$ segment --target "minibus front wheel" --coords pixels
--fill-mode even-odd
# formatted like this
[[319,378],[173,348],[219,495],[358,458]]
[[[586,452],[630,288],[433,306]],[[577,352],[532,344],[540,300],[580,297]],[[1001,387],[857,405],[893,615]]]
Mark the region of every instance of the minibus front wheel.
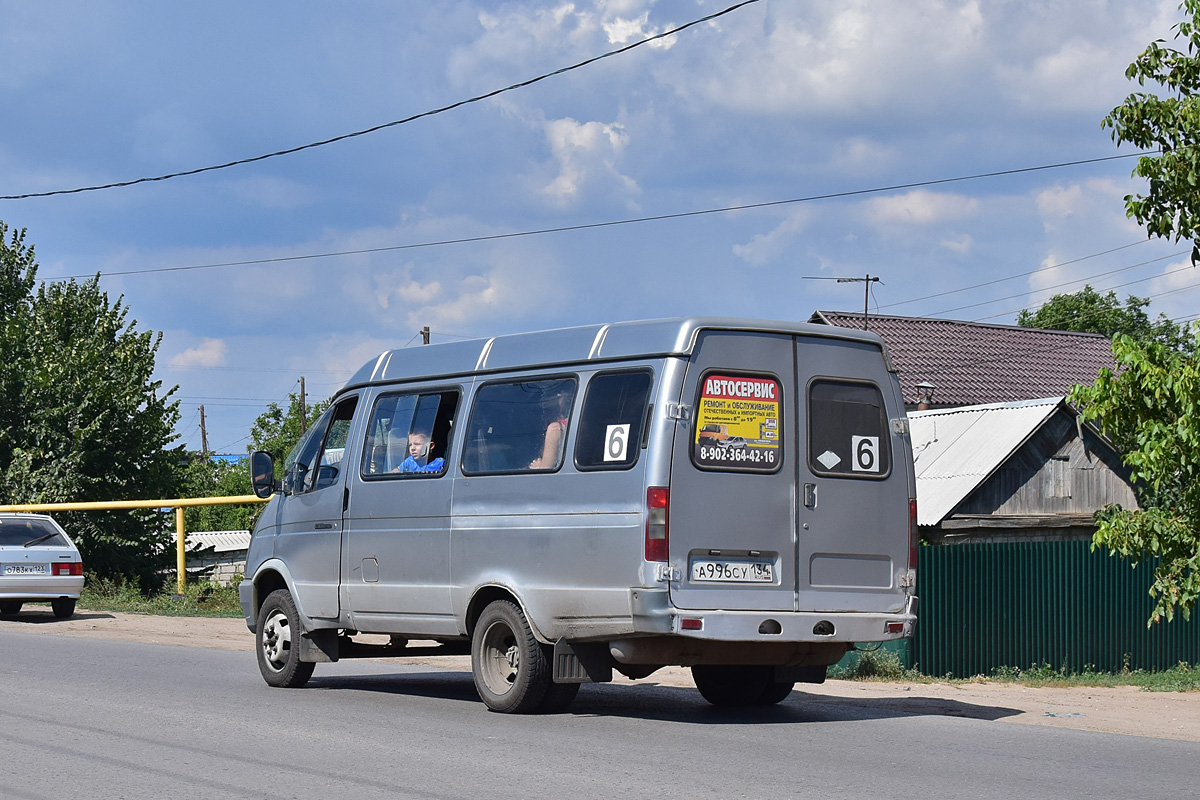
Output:
[[315,665],[300,659],[300,643],[302,628],[294,601],[287,589],[277,589],[269,594],[259,609],[255,635],[257,658],[262,676],[270,686],[285,688],[296,688],[304,685],[312,675]]
[[552,678],[552,664],[548,647],[538,642],[520,608],[510,600],[496,600],[484,609],[475,626],[472,638],[472,672],[477,691],[489,709],[504,713],[554,712],[564,710],[574,698],[579,688],[578,684],[555,684]]

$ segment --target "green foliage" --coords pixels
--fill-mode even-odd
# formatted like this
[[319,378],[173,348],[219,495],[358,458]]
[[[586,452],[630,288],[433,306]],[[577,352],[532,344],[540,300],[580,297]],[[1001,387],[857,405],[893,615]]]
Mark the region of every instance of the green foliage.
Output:
[[1200,261],[1200,248],[1195,243],[1200,236],[1200,68],[1200,0],[1184,0],[1180,6],[1186,18],[1173,27],[1175,40],[1183,45],[1180,50],[1161,39],[1150,44],[1126,70],[1126,77],[1144,87],[1148,81],[1164,89],[1166,96],[1140,91],[1131,94],[1102,121],[1102,127],[1111,129],[1116,144],[1129,143],[1143,149],[1161,150],[1159,154],[1140,157],[1132,175],[1148,180],[1148,193],[1125,196],[1127,215],[1146,227],[1149,235],[1193,242],[1193,262]]
[[1124,444],[1124,458],[1139,493],[1142,511],[1111,507],[1098,514],[1094,546],[1104,546],[1136,564],[1157,557],[1151,594],[1156,600],[1149,625],[1162,619],[1172,620],[1177,609],[1186,619],[1200,595],[1200,327],[1189,352],[1174,351],[1156,342],[1138,342],[1127,336],[1116,336],[1112,347],[1120,371],[1103,370],[1092,387],[1077,386],[1069,397],[1079,407],[1084,418],[1095,422],[1107,435]]
[[[235,461],[207,458],[199,454],[192,454],[185,464],[183,496],[194,498],[252,495],[249,472],[248,459],[244,458]],[[252,530],[262,507],[258,505],[221,505],[215,506],[190,507],[185,510],[185,527],[189,531]]]
[[1125,686],[1137,686],[1147,691],[1167,692],[1192,691],[1200,690],[1200,669],[1181,661],[1174,668],[1158,671],[1133,670],[1125,669],[1116,673],[1100,672],[1089,666],[1081,672],[1072,672],[1062,668],[1056,669],[1047,664],[1033,665],[1029,668],[1001,667],[992,671],[988,679],[1000,682],[1021,684],[1032,687],[1043,687],[1096,686],[1102,687]]
[[181,596],[161,586],[147,594],[139,585],[118,578],[107,579],[90,576],[79,601],[79,607],[89,610],[152,614],[166,616],[209,617],[243,617],[237,587],[240,578],[227,585],[211,582],[190,582]]
[[897,653],[881,646],[874,649],[853,650],[838,664],[830,668],[829,677],[835,679],[871,679],[889,681],[923,681],[928,679],[916,670],[906,669]]
[[[181,450],[169,446],[177,438],[173,428],[179,417],[177,403],[153,375],[161,334],[137,331],[120,299],[113,303],[99,287],[99,279],[35,285],[36,260],[22,233],[12,233],[0,222],[0,299],[5,315],[0,326],[0,357],[4,366],[0,387],[0,498],[7,503],[24,503],[164,498],[178,494]],[[161,570],[171,564],[169,541],[162,534],[173,520],[154,510],[135,512],[75,512],[55,516],[74,537],[89,569],[103,576],[123,575],[151,586]]]
[[1122,304],[1114,291],[1102,295],[1087,284],[1082,290],[1072,293],[1055,295],[1035,312],[1024,310],[1018,315],[1017,324],[1021,327],[1098,333],[1110,338],[1121,334],[1142,341],[1156,341],[1174,350],[1184,349],[1190,344],[1186,326],[1177,325],[1162,313],[1153,322],[1143,310],[1151,300],[1130,295]]
[[[275,461],[277,476],[281,476],[284,459],[303,435],[301,407],[299,395],[292,392],[289,396],[289,406],[286,412],[275,403],[270,403],[266,411],[256,419],[252,427],[250,436],[254,450],[262,450],[271,454]],[[325,400],[316,404],[308,406],[304,418],[311,425],[329,405],[329,401]]]

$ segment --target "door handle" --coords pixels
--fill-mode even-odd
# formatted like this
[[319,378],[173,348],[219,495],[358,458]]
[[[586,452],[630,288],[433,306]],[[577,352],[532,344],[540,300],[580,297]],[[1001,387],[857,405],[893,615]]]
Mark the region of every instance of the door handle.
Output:
[[806,483],[804,486],[804,492],[803,501],[806,508],[815,509],[817,505],[817,486],[813,483]]

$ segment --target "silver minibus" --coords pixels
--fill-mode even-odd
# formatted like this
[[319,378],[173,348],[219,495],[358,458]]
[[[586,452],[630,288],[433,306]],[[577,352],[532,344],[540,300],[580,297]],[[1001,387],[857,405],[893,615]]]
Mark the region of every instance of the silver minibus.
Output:
[[819,682],[854,644],[911,637],[915,623],[916,510],[911,448],[899,384],[881,339],[870,333],[800,323],[727,318],[687,318],[616,323],[391,350],[362,366],[288,455],[277,480],[272,456],[258,451],[250,458],[255,493],[270,498],[253,532],[240,596],[263,676],[271,686],[301,687],[319,663],[355,657],[470,653],[474,682],[487,708],[517,714],[567,708],[583,682],[645,677],[665,665],[689,666],[701,695],[717,706],[777,704],[800,682]]

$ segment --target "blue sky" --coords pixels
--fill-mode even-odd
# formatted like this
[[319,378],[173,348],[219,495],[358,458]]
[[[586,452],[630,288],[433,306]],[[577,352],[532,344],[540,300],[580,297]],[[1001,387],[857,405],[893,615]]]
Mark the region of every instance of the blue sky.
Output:
[[[111,299],[122,295],[139,330],[163,331],[158,377],[180,389],[182,442],[200,448],[198,405],[206,408],[210,449],[244,452],[250,424],[271,400],[282,404],[303,375],[311,398],[327,398],[365,361],[387,347],[419,346],[418,330],[428,324],[436,341],[616,320],[702,313],[805,320],[816,309],[861,310],[863,285],[805,278],[874,275],[873,311],[1006,323],[1052,294],[1092,285],[1153,298],[1151,310],[1177,318],[1196,315],[1200,277],[1171,243],[1151,242],[1123,213],[1133,159],[694,217],[451,245],[382,250],[399,246],[789,200],[1117,155],[1101,119],[1133,89],[1123,71],[1136,54],[1181,18],[1175,1],[764,0],[650,45],[482,102],[321,148],[201,175],[108,190],[0,202],[0,220],[29,232],[45,279],[100,274]],[[547,73],[723,9],[734,0],[527,2],[78,2],[0,2],[0,195],[46,192],[154,176],[265,154],[400,119]],[[365,250],[377,252],[190,270],[172,268]]]

